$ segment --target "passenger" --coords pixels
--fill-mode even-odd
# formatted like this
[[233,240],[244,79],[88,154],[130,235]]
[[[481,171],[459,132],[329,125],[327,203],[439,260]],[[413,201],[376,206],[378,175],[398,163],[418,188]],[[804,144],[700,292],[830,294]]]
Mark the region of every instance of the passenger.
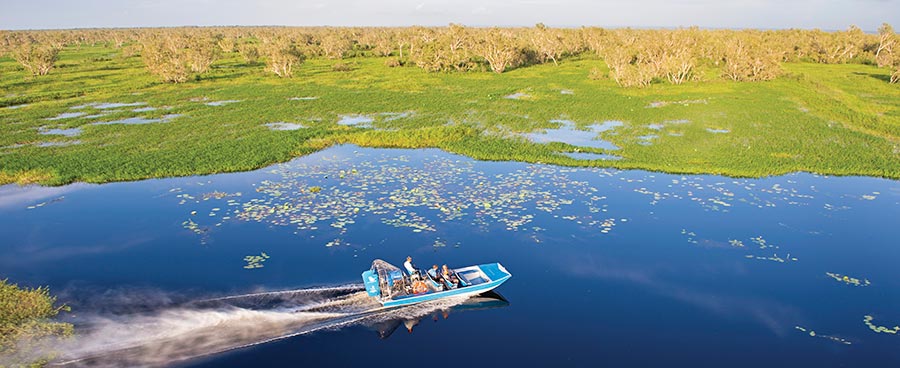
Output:
[[435,263],[432,267],[432,268],[427,271],[428,275],[433,279],[431,280],[440,281],[440,279],[438,273],[438,267]]
[[446,264],[445,264],[442,266],[442,270],[441,275],[444,280],[449,280],[451,276],[452,275],[453,275],[452,271],[450,270]]
[[454,289],[458,287],[459,282],[455,274],[450,270],[445,263],[442,267],[441,275],[443,280],[446,287],[450,289]]
[[409,255],[403,265],[406,270],[410,276],[416,275],[417,273],[416,269],[412,263],[412,259]]
[[460,287],[460,282],[456,275],[452,275],[450,279],[451,287],[453,289]]

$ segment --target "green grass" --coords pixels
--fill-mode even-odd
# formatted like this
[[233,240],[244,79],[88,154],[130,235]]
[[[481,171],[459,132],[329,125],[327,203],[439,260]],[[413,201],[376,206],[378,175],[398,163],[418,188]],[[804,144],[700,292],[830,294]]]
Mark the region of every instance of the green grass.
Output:
[[31,350],[35,350],[41,343],[41,339],[49,337],[58,337],[71,336],[74,327],[69,323],[55,322],[49,319],[56,316],[61,311],[69,309],[64,306],[55,306],[56,298],[49,295],[48,289],[44,288],[31,289],[27,288],[21,288],[14,284],[10,284],[5,280],[0,280],[0,366],[41,366],[51,357],[32,354]]
[[[387,68],[382,58],[356,58],[343,61],[353,67],[347,72],[332,71],[335,61],[315,58],[299,66],[293,79],[281,79],[264,71],[264,65],[245,65],[235,53],[215,63],[212,71],[184,84],[162,84],[146,71],[139,57],[121,58],[116,50],[97,46],[64,49],[57,67],[48,76],[32,79],[10,58],[0,58],[0,107],[29,103],[18,109],[0,108],[0,150],[0,181],[57,185],[75,181],[102,182],[251,170],[345,142],[374,147],[437,147],[478,159],[540,162],[576,166],[601,166],[683,173],[704,173],[755,177],[802,171],[839,175],[865,175],[900,179],[900,87],[886,83],[889,71],[865,65],[786,64],[787,75],[771,82],[737,83],[717,79],[680,85],[656,84],[644,89],[622,89],[609,79],[592,80],[587,77],[592,68],[607,69],[602,61],[590,57],[566,59],[560,63],[521,68],[504,73],[428,73],[414,67]],[[533,144],[516,134],[555,126],[550,119],[571,119],[581,126],[608,120],[622,120],[625,125],[603,135],[622,149],[608,152],[625,158],[619,161],[578,161],[559,154],[578,148],[563,144]],[[99,118],[47,119],[89,102],[145,102],[158,110],[139,113],[127,109]],[[167,114],[183,114],[167,123],[139,125],[89,125],[94,122],[141,116],[153,118]],[[370,114],[378,130],[341,126],[336,123],[343,114]],[[39,127],[83,128],[83,134],[74,138],[38,134]],[[292,131],[271,131],[262,124],[281,121],[302,123],[308,128]],[[648,124],[687,119],[687,124],[669,124],[660,132],[649,129]],[[213,108],[195,100],[200,99],[242,101]],[[80,144],[38,148],[34,143],[80,140]],[[659,134],[650,146],[640,145],[639,135]],[[703,101],[649,108],[651,102]],[[410,116],[392,120],[384,112],[413,112]],[[518,91],[531,97],[518,100],[502,98]],[[316,100],[292,101],[290,97],[316,96]],[[711,134],[706,128],[730,130],[725,134]],[[87,115],[100,112],[87,107]]]

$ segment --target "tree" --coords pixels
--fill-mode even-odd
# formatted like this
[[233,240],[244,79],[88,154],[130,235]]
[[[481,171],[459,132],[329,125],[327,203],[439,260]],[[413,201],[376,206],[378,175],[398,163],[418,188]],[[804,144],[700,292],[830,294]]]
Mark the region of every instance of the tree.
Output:
[[324,55],[325,56],[332,59],[341,59],[344,57],[345,53],[351,50],[353,46],[351,39],[343,32],[337,29],[330,29],[321,38],[319,44]]
[[883,23],[881,27],[879,27],[878,32],[879,41],[876,49],[875,58],[876,64],[880,67],[891,65],[891,62],[893,58],[894,48],[897,42],[897,37],[891,25],[887,23]]
[[242,43],[237,46],[238,51],[245,61],[249,64],[255,64],[259,61],[260,53],[258,47],[254,44],[248,43]]
[[531,46],[537,51],[540,63],[545,63],[548,59],[553,61],[555,65],[558,65],[558,59],[562,56],[565,51],[565,46],[562,35],[558,31],[548,28],[542,23],[538,23],[533,30],[529,31],[530,35]]
[[759,41],[745,36],[734,38],[726,45],[724,59],[724,75],[729,78],[735,81],[754,81],[771,80],[778,76],[781,72],[778,55],[757,43]]
[[472,36],[469,30],[463,26],[451,23],[448,28],[434,34],[430,33],[423,34],[423,41],[414,48],[411,47],[410,58],[419,67],[432,72],[443,71],[466,71],[471,69],[475,66],[471,59],[471,42]]
[[21,43],[12,50],[13,58],[34,76],[40,76],[47,75],[54,66],[57,60],[60,49],[56,46],[51,44],[37,44],[33,41],[27,41]]
[[890,83],[893,84],[900,82],[900,61],[895,61],[893,68],[893,72],[890,77]]
[[626,87],[644,87],[649,86],[652,81],[654,74],[650,65],[643,61],[632,43],[619,45],[621,47],[610,48],[605,54],[604,59],[610,70],[610,76],[619,86]]
[[220,34],[215,37],[216,44],[223,53],[227,53],[234,52],[237,48],[237,42],[234,38],[228,37]]
[[275,35],[262,39],[261,51],[266,57],[267,65],[267,69],[282,78],[289,78],[293,76],[293,66],[302,62],[305,56],[292,39],[282,35]]
[[142,47],[141,56],[146,66],[151,73],[157,75],[163,82],[172,83],[182,83],[188,80],[190,73],[190,68],[188,65],[188,58],[184,50],[186,46],[186,40],[178,35],[168,34],[152,34],[144,37],[141,41]]
[[198,35],[192,35],[187,38],[185,51],[189,66],[192,72],[200,74],[204,73],[208,70],[210,66],[219,56],[216,44],[214,39],[209,37],[205,37]]
[[492,71],[496,73],[502,73],[508,68],[517,66],[523,60],[520,48],[515,44],[514,37],[509,30],[504,30],[497,28],[492,28],[481,33],[481,38],[475,45],[476,53],[483,57],[489,64]]

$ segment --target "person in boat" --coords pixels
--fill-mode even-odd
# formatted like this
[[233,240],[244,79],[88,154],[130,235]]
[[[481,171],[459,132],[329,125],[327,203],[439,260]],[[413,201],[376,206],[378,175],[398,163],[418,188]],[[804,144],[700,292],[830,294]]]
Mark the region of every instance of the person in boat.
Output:
[[408,273],[411,277],[418,274],[416,269],[412,262],[412,260],[411,256],[407,256],[406,260],[403,264],[404,267]]
[[459,287],[461,285],[457,276],[455,275],[451,275],[449,283],[450,283],[450,287],[451,289],[455,289]]
[[441,279],[438,266],[435,263],[429,271],[428,269],[427,274],[435,281],[441,281]]
[[444,265],[442,265],[441,277],[445,280],[450,280],[450,279],[453,274],[453,273],[448,267],[445,263]]
[[437,291],[442,291],[447,289],[447,287],[444,283],[440,272],[438,266],[435,264],[426,272],[433,282],[433,285],[436,287]]
[[441,276],[443,281],[447,288],[451,289],[455,289],[460,286],[459,280],[456,274],[451,270],[449,268],[445,263],[442,267]]

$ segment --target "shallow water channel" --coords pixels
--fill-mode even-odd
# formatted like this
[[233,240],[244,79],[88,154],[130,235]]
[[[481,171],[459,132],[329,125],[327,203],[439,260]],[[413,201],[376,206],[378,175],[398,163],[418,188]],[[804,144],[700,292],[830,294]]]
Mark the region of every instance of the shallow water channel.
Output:
[[[371,149],[345,145],[251,172],[97,185],[79,184],[56,188],[0,186],[1,276],[24,285],[47,285],[74,309],[69,315],[79,336],[62,354],[70,360],[107,352],[101,347],[123,329],[133,336],[166,334],[175,340],[197,335],[193,350],[176,354],[165,348],[131,351],[161,359],[147,361],[132,357],[131,363],[206,366],[315,365],[362,366],[386,356],[434,366],[457,366],[475,361],[513,366],[897,366],[900,362],[900,334],[890,332],[900,323],[900,205],[900,182],[876,178],[826,177],[803,173],[760,179],[575,168],[508,162],[482,162],[436,150]],[[419,267],[501,262],[514,276],[497,290],[501,296],[477,304],[460,300],[374,318],[366,312],[371,305],[359,291],[360,275],[376,257],[399,265],[408,254]],[[241,303],[198,306],[223,298]],[[230,336],[216,346],[208,337]],[[269,291],[290,290],[291,299]]]

